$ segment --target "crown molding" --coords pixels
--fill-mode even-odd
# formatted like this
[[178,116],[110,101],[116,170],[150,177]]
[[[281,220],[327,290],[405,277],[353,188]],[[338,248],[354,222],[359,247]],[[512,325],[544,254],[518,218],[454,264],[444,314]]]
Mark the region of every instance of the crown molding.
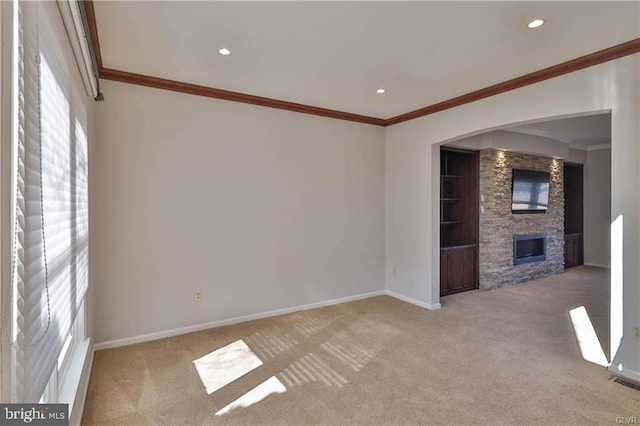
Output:
[[591,145],[587,147],[586,151],[593,151],[602,150],[611,149],[611,144],[609,143],[607,143],[605,144]]
[[583,151],[583,152],[600,150],[611,149],[611,144],[609,143],[606,143],[602,144],[598,144],[585,146],[572,144],[569,145],[569,149]]
[[267,107],[332,118],[380,126],[386,126],[385,120],[378,118],[312,106],[236,92],[219,89],[155,77],[106,68],[101,68],[100,77],[104,79],[179,92],[195,95],[256,105]]
[[384,119],[291,102],[203,86],[145,75],[132,73],[113,69],[105,68],[102,61],[97,25],[93,0],[83,0],[87,17],[89,31],[100,78],[144,86],[185,93],[195,95],[238,102],[285,110],[325,117],[374,125],[381,126],[387,126]]
[[307,114],[381,126],[390,126],[479,100],[596,65],[640,52],[640,37],[636,39],[586,55],[506,81],[410,112],[386,119],[373,117],[258,96],[171,80],[107,68],[103,67],[93,0],[83,0],[87,16],[89,30],[100,78],[202,96],[297,112]]
[[100,47],[96,21],[94,5],[92,0],[83,0],[83,4],[84,6],[87,19],[87,25],[90,33],[91,41],[94,52],[97,67],[99,72],[103,71],[102,70],[103,66]]
[[539,82],[553,78],[626,56],[640,52],[640,37],[633,40],[580,57],[549,67],[497,84],[475,91],[438,103],[413,111],[387,119],[385,124],[388,126],[418,118],[506,92]]

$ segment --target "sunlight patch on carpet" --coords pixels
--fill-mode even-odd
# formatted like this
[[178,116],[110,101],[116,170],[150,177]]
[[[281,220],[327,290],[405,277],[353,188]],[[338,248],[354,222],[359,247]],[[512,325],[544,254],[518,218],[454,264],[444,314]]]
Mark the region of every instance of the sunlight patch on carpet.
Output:
[[570,316],[578,343],[583,359],[604,367],[608,367],[608,362],[591,321],[584,306],[573,309],[569,312]]
[[294,347],[298,342],[287,333],[281,333],[276,330],[271,330],[269,331],[258,331],[249,336],[245,337],[246,342],[262,360],[269,360],[276,357]]
[[245,408],[250,406],[263,400],[271,394],[278,394],[286,392],[286,388],[274,375],[237,399],[215,413],[216,416],[222,416],[237,408]]
[[348,380],[313,353],[309,353],[287,367],[278,374],[290,387],[312,382],[321,383],[328,387],[334,387],[341,388],[348,383]]
[[240,339],[193,361],[196,369],[209,396],[213,393],[263,364],[244,341]]

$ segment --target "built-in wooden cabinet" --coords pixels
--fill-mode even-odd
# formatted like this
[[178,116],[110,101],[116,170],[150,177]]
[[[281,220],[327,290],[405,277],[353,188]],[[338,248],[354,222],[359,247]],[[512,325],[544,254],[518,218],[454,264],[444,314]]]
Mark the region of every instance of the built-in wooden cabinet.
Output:
[[441,296],[467,290],[478,288],[478,197],[478,154],[474,152],[441,148],[440,204],[440,236],[441,258],[440,272],[441,280]]
[[477,256],[476,245],[465,245],[461,246],[450,247],[441,249],[441,260],[440,264],[441,284],[441,295],[445,295],[476,288]]
[[571,234],[564,234],[564,258],[565,268],[569,268],[581,265],[583,264],[583,248],[582,233],[573,233]]
[[584,224],[583,219],[584,215],[583,204],[583,165],[578,165],[564,163],[564,239],[565,251],[564,256],[565,268],[570,268],[584,264],[584,242],[583,238]]

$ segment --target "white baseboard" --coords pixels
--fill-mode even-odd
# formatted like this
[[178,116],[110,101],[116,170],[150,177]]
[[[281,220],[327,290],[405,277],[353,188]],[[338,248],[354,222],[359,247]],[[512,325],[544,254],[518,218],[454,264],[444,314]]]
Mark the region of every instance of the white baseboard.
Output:
[[204,323],[158,332],[98,343],[93,346],[95,351],[125,346],[193,332],[260,319],[306,310],[359,300],[387,294],[386,290],[381,290],[373,292],[302,305],[254,314],[246,315],[227,319]]
[[417,306],[431,310],[436,310],[441,308],[441,303],[433,304],[429,304],[400,294],[386,289],[385,294],[389,296]]
[[624,367],[623,371],[619,371],[616,366],[612,364],[613,365],[609,365],[608,370],[612,373],[619,377],[626,378],[633,380],[637,382],[640,382],[640,372],[635,371],[625,368]]
[[601,268],[610,269],[610,266],[608,265],[594,263],[588,262],[584,262],[584,265],[587,266],[599,267]]

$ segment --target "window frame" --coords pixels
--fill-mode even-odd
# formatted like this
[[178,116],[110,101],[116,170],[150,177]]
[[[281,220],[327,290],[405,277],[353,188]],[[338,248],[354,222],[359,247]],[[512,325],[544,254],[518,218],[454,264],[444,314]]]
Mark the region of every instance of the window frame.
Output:
[[[0,152],[0,235],[0,254],[0,399],[4,402],[17,402],[16,384],[17,351],[10,338],[13,334],[12,279],[15,210],[16,174],[15,156],[17,145],[17,86],[18,0],[0,1],[0,83],[0,135],[1,139]],[[69,403],[71,408],[76,397],[81,376],[88,358],[91,354],[91,341],[87,333],[87,294],[78,307],[69,332],[71,339],[64,350],[64,354],[56,360],[56,365],[41,396],[41,401],[51,403]],[[88,144],[89,132],[85,128]]]

